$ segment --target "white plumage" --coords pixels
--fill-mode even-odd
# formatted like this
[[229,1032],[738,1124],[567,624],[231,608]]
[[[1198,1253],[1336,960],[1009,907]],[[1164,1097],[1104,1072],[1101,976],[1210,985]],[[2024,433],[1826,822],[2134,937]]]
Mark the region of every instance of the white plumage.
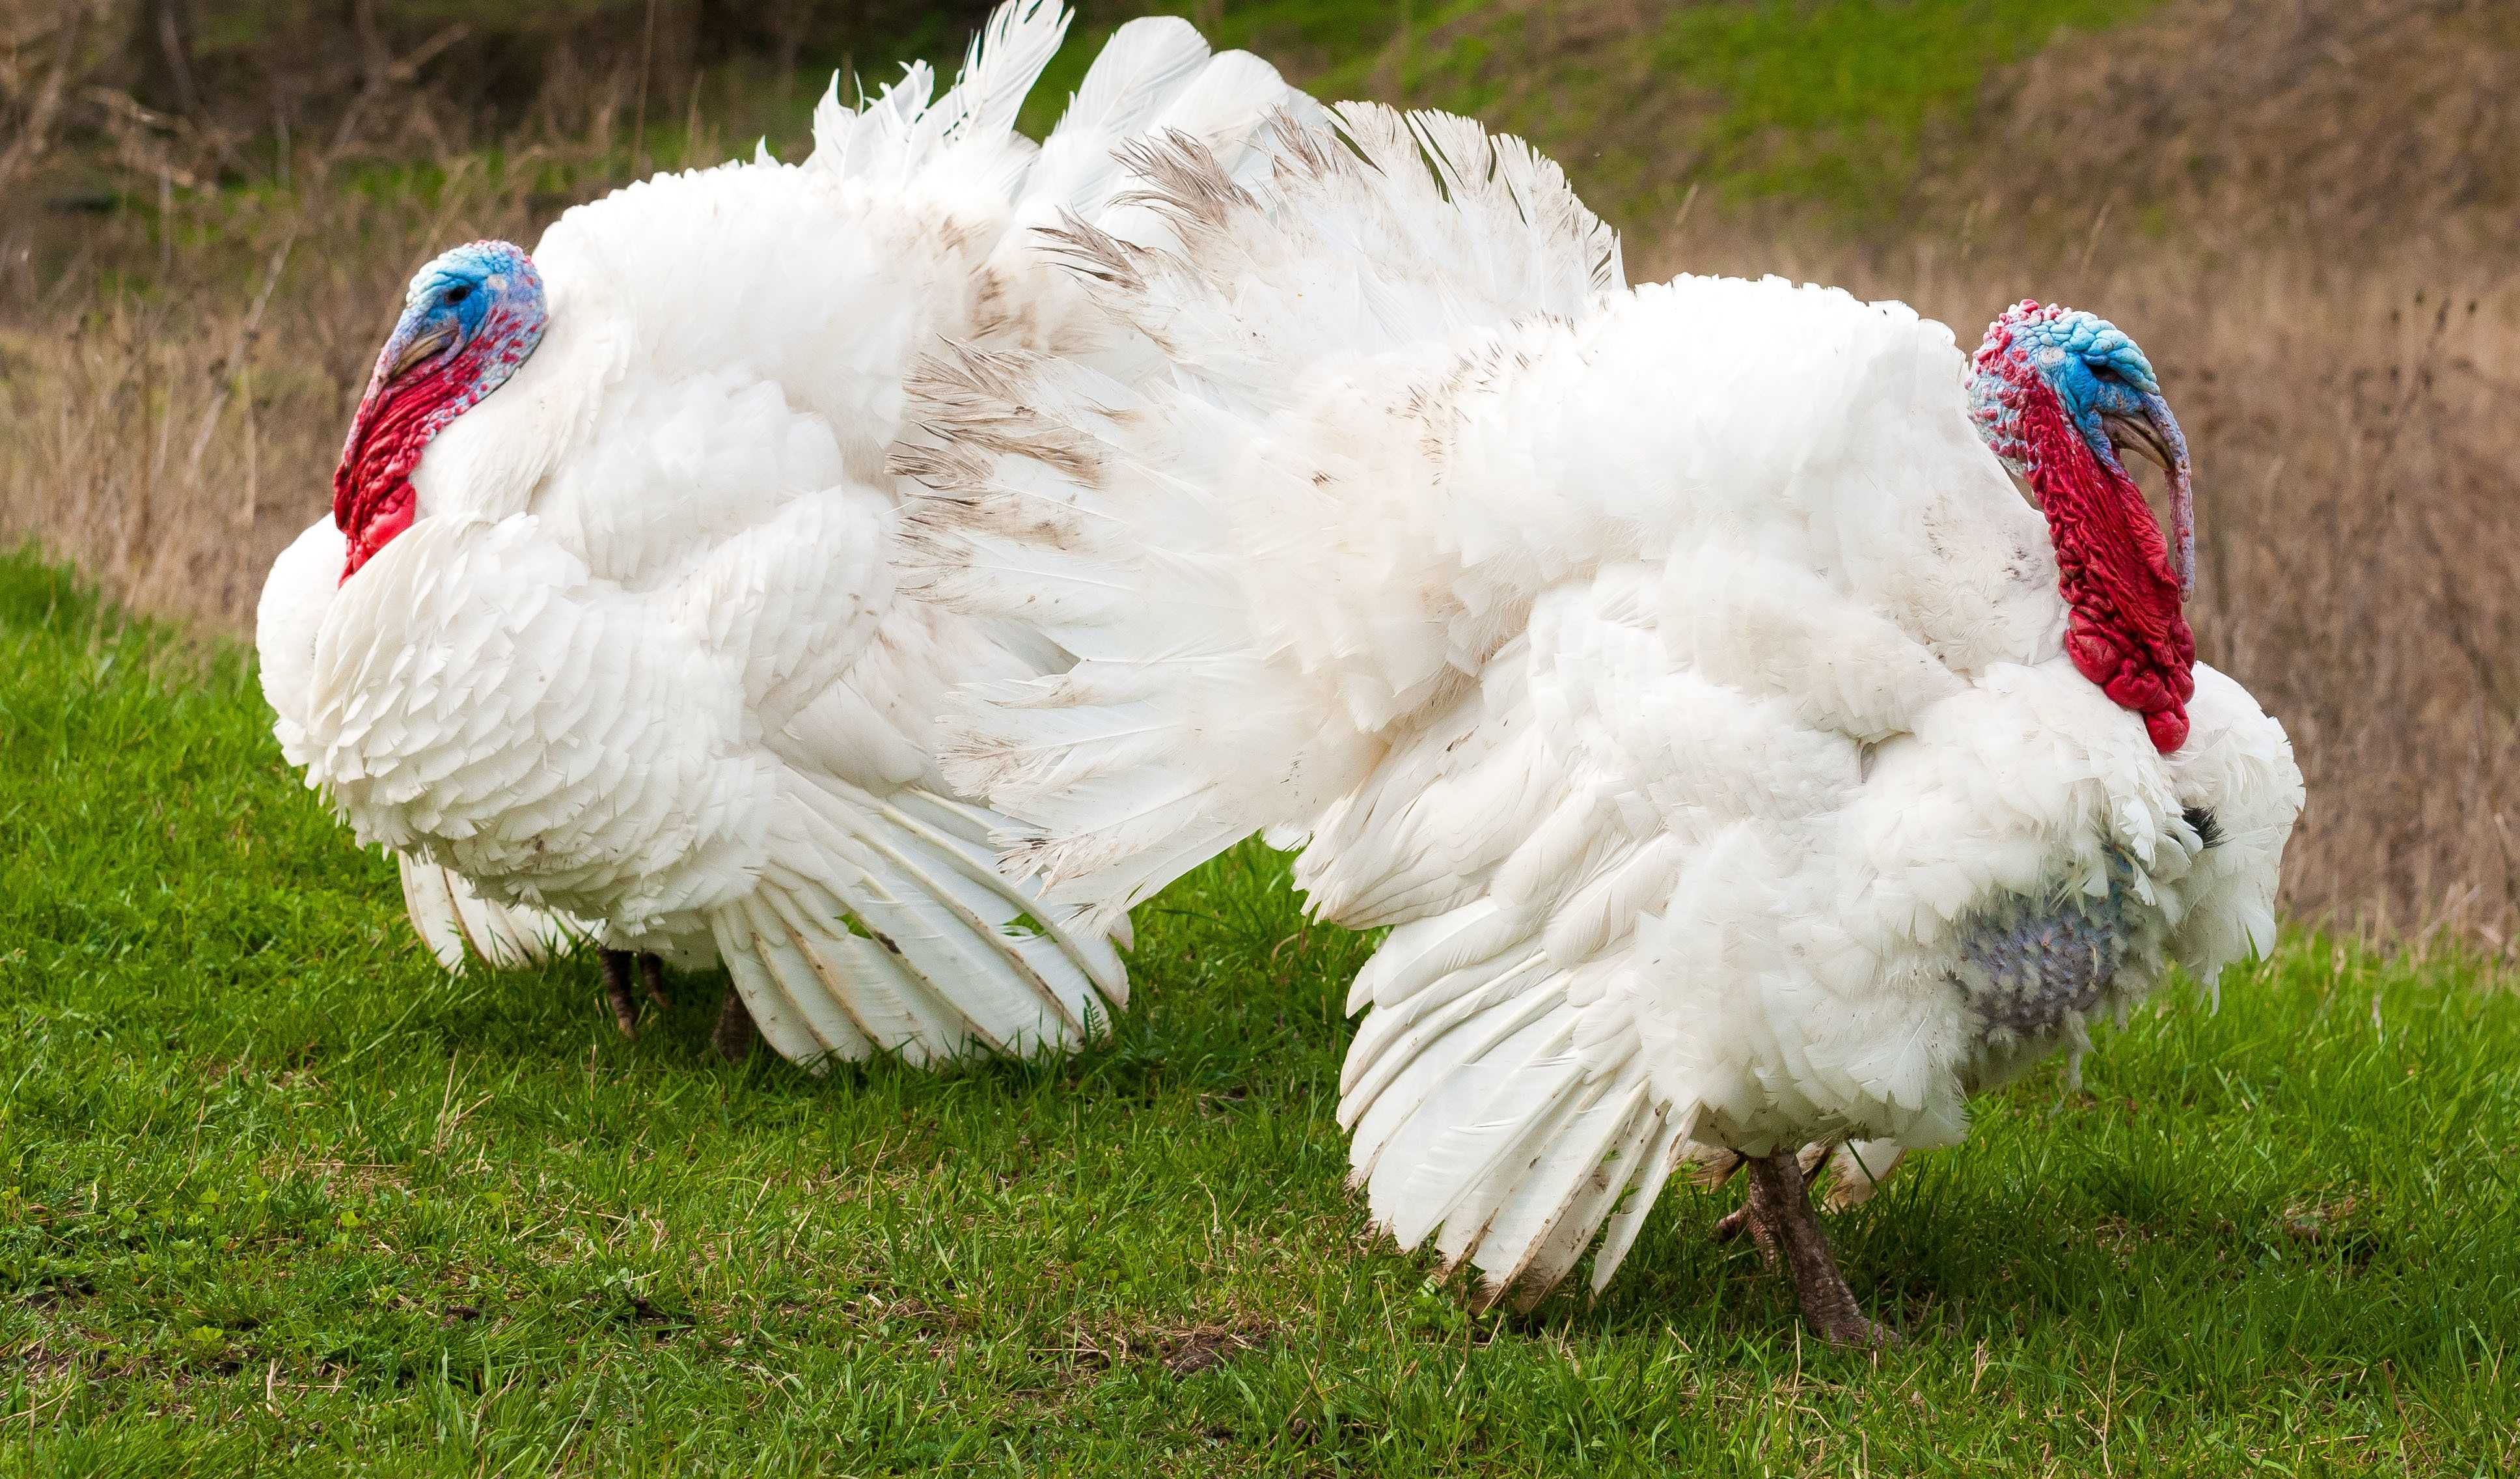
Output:
[[[1613,240],[1548,162],[1461,119],[1342,104],[1328,127],[1283,127],[1273,178],[1245,190],[1182,140],[1135,152],[1134,164],[1180,245],[1151,250],[1075,229],[1067,247],[1104,312],[1161,349],[1173,371],[1131,385],[1078,364],[968,346],[912,382],[930,440],[902,459],[938,495],[912,514],[922,588],[959,610],[1034,622],[1081,660],[1066,673],[978,685],[950,723],[946,773],[1023,825],[1004,841],[1011,867],[1078,910],[1124,906],[1255,829],[1304,844],[1296,878],[1325,919],[1392,932],[1356,981],[1339,1116],[1378,1222],[1481,1271],[1491,1293],[1546,1294],[1596,1243],[1595,1286],[1612,1276],[1673,1166],[1716,1146],[1757,1155],[1852,1138],[1868,1163],[1964,1134],[1967,1098],[2138,1001],[2175,959],[2202,979],[2272,940],[2277,859],[2302,797],[2285,736],[2233,682],[2199,667],[2188,741],[2169,756],[2060,653],[2066,618],[2049,532],[1969,424],[1952,334],[1906,308],[1780,282],[1693,279],[1626,291]],[[2041,995],[2040,941],[2090,951],[2088,989]]]
[[933,763],[932,721],[951,683],[1056,671],[1066,657],[1020,624],[951,613],[903,593],[892,569],[896,495],[885,453],[901,426],[904,372],[936,336],[1058,354],[1093,354],[1102,328],[1067,276],[1043,265],[1025,226],[1066,212],[1154,241],[1099,159],[1150,129],[1181,130],[1235,159],[1266,116],[1310,104],[1248,55],[1216,55],[1179,20],[1135,22],[1116,32],[1046,148],[1012,132],[1014,112],[1068,23],[1050,0],[1011,0],[995,14],[954,89],[935,99],[923,66],[858,112],[825,98],[806,163],[757,161],[654,178],[564,214],[531,254],[549,293],[548,331],[512,378],[438,431],[410,476],[419,517],[345,580],[342,531],[319,521],[275,563],[257,619],[263,680],[285,752],[366,841],[400,851],[413,921],[441,959],[521,960],[579,935],[695,964],[722,960],[767,1040],[792,1058],[896,1051],[917,1061],[977,1046],[1010,1051],[1078,1042],[1125,999],[1126,979],[1104,933],[1064,928],[990,868],[991,814],[958,799]]

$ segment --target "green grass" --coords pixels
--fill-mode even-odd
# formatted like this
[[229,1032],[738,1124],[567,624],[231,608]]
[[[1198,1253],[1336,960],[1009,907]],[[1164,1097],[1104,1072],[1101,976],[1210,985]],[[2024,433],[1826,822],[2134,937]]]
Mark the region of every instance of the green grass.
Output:
[[1781,195],[1823,199],[1853,205],[1882,204],[1915,159],[1918,141],[1930,122],[1966,123],[1989,70],[2021,60],[2069,30],[2089,35],[2138,17],[2156,0],[1773,0],[1674,7],[1652,42],[1656,66],[1725,98],[1707,137],[1709,174],[1735,196]]
[[1967,1145],[1928,1157],[1833,1229],[1855,1287],[1912,1338],[1876,1362],[1801,1339],[1781,1280],[1707,1233],[1729,1197],[1676,1190],[1604,1300],[1558,1297],[1528,1318],[1472,1318],[1427,1265],[1369,1236],[1330,1116],[1358,939],[1302,924],[1268,855],[1238,852],[1142,912],[1138,1003],[1113,1043],[1075,1060],[923,1074],[882,1064],[814,1078],[773,1060],[724,1067],[704,1048],[715,981],[682,979],[676,1010],[636,1044],[615,1038],[591,964],[445,978],[407,936],[388,866],[355,849],[278,760],[246,661],[108,618],[65,577],[21,557],[0,569],[0,1456],[5,1473],[902,1471],[1843,1474],[2508,1472],[2520,1461],[2520,1000],[2448,967],[2402,968],[2307,941],[2228,982],[2219,1013],[2181,994],[2102,1042],[2079,1096],[2048,1072],[1983,1103]]

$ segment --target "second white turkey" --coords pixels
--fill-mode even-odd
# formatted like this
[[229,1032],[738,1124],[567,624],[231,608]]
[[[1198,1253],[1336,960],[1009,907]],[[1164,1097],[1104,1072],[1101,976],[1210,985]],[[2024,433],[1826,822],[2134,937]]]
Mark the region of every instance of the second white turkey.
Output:
[[[1479,1272],[1489,1297],[1545,1295],[1591,1250],[1596,1287],[1612,1277],[1674,1167],[1695,1156],[1746,1159],[1749,1220],[1792,1271],[1807,1321],[1838,1342],[1882,1338],[1833,1265],[1794,1153],[1808,1143],[1935,1146],[1965,1134],[1967,1097],[2052,1053],[2088,1048],[2087,1023],[2127,1010],[2178,962],[2201,981],[2272,942],[2279,856],[2303,797],[2285,735],[2234,681],[2196,662],[2182,605],[2188,562],[2185,447],[2150,366],[2128,336],[2091,315],[2022,303],[2000,317],[1973,361],[1910,308],[1781,282],[1693,278],[1626,290],[1613,239],[1546,160],[1461,118],[1343,104],[1330,125],[1284,122],[1270,176],[1248,183],[1192,139],[1135,149],[1132,167],[1177,240],[1149,246],[1074,223],[1060,240],[1103,313],[1166,359],[1170,372],[1126,382],[1073,362],[968,345],[912,381],[927,442],[903,460],[936,494],[913,515],[922,590],[959,611],[1035,623],[1081,660],[1064,672],[976,685],[949,726],[946,774],[1020,823],[1006,859],[1084,928],[1256,829],[1304,846],[1295,875],[1323,919],[1391,932],[1357,980],[1339,1117],[1376,1222]],[[2178,539],[2166,541],[2119,454],[2132,448],[2171,471]]]

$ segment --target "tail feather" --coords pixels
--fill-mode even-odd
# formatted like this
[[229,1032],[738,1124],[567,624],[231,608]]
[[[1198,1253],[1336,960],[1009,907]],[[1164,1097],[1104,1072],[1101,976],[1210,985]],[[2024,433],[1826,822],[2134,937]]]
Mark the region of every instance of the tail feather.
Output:
[[[929,983],[877,942],[848,931],[833,932],[827,923],[837,901],[803,879],[791,879],[789,889],[765,889],[747,903],[749,914],[760,926],[774,966],[802,986],[822,985],[858,1032],[875,1043],[919,1061],[923,1044],[958,1042],[971,1031],[968,1020]],[[809,973],[800,976],[783,967],[800,961]]]
[[1158,16],[1136,19],[1116,28],[1091,67],[1052,135],[1054,139],[1102,132],[1124,136],[1138,132],[1209,64],[1210,48],[1192,24],[1179,18]]
[[[1328,114],[1314,99],[1286,84],[1275,67],[1248,52],[1234,51],[1218,54],[1191,87],[1183,91],[1143,130],[1146,137],[1188,138],[1201,145],[1228,178],[1243,186],[1257,183],[1275,167],[1275,141],[1287,126],[1318,126]],[[1153,245],[1155,239],[1124,234],[1144,245]]]
[[790,788],[770,860],[751,893],[711,919],[721,954],[773,1047],[791,1058],[859,1057],[882,1051],[923,1063],[981,1049],[1005,1053],[1074,1045],[1104,1031],[1126,996],[1126,973],[1107,941],[1054,918],[1024,889],[1002,879],[990,866],[991,818],[977,809],[912,790],[880,798],[836,781],[797,779]]
[[1532,1287],[1544,1292],[1561,1279],[1600,1223],[1602,1204],[1624,1186],[1630,1167],[1621,1157],[1652,1120],[1650,1085],[1641,1077],[1623,1080],[1589,1079],[1589,1096],[1540,1150],[1510,1169],[1516,1173],[1512,1186],[1503,1189],[1475,1252],[1482,1268],[1491,1271],[1489,1285],[1499,1291],[1521,1288],[1525,1302],[1533,1302]]
[[[1127,974],[1112,947],[1129,943],[1117,935],[1070,928],[1052,911],[1033,912],[1038,900],[1000,874],[992,833],[981,820],[976,836],[952,825],[986,817],[966,809],[947,815],[933,805],[940,799],[910,791],[899,798],[906,806],[881,805],[881,814],[898,827],[943,851],[979,892],[979,902],[966,911],[968,916],[989,913],[999,901],[1031,920],[1042,931],[1036,936],[1015,939],[1016,950],[1035,961],[1037,973],[1063,976],[1071,967],[1081,969],[1091,986],[1114,1008],[1125,1008],[1128,998]],[[1090,995],[1075,994],[1068,1014],[1082,1030],[1093,1008]],[[1115,921],[1125,932],[1126,917]]]
[[1344,1008],[1351,1015],[1371,1006],[1396,1012],[1431,983],[1451,973],[1491,960],[1497,952],[1529,935],[1531,924],[1493,899],[1483,897],[1446,913],[1397,925],[1353,981]]
[[[1451,1060],[1426,1051],[1462,1022],[1485,1011],[1549,974],[1549,965],[1533,952],[1498,971],[1489,963],[1450,973],[1401,1007],[1372,1013],[1359,1029],[1344,1066],[1340,1118],[1343,1128],[1379,1143],[1397,1121],[1413,1114],[1430,1084],[1403,1081],[1417,1068],[1421,1078],[1449,1071]],[[1368,1117],[1387,1094],[1395,1106],[1377,1122]]]
[[1124,177],[1113,152],[1118,143],[1137,136],[1211,64],[1208,44],[1188,22],[1172,17],[1148,17],[1120,25],[1100,53],[1043,149],[1027,187],[1030,224],[1047,224],[1062,209],[1092,216],[1110,198]]
[[1059,0],[1008,0],[995,10],[969,47],[956,86],[935,104],[941,137],[947,142],[1003,135],[1011,131],[1028,93],[1063,40],[1073,17]]
[[1406,1121],[1385,1148],[1368,1189],[1378,1213],[1387,1205],[1392,1232],[1406,1247],[1432,1238],[1450,1262],[1472,1250],[1499,1201],[1489,1178],[1574,1108],[1568,1098],[1583,1081],[1582,1065],[1566,1054],[1573,1023],[1551,993],[1539,990],[1489,1014],[1499,1020],[1466,1023],[1459,1034],[1474,1043],[1468,1057],[1428,1096],[1425,1110]]
[[406,908],[416,933],[447,971],[461,973],[470,958],[477,957],[495,969],[534,964],[570,951],[590,935],[586,925],[566,916],[484,899],[461,876],[422,858],[406,854],[397,859]]
[[1351,1132],[1351,1182],[1365,1187],[1374,1217],[1405,1247],[1429,1242],[1448,1266],[1477,1269],[1484,1303],[1509,1298],[1526,1308],[1559,1285],[1596,1240],[1595,1288],[1624,1260],[1686,1135],[1688,1117],[1657,1089],[1628,1038],[1607,1039],[1587,1030],[1584,990],[1524,933],[1497,939],[1503,913],[1485,901],[1395,930],[1377,960],[1372,1012],[1350,1047],[1337,1117]]
[[[876,1044],[846,1007],[840,994],[825,983],[786,932],[784,924],[767,909],[749,901],[715,917],[712,922],[722,961],[765,1041],[786,1058],[812,1064],[827,1057],[861,1058],[874,1053]],[[869,974],[881,968],[878,962],[861,962]]]
[[[803,818],[812,846],[828,866],[813,875],[920,988],[905,1005],[922,1023],[908,1035],[883,1032],[878,1039],[903,1051],[974,1037],[993,1052],[1012,1052],[1046,1023],[1061,1041],[1079,1025],[1045,981],[1040,980],[1009,940],[978,920],[954,895],[961,880],[931,856],[912,861],[874,828],[862,829],[825,812],[808,811]],[[937,1004],[933,1011],[917,1010],[923,997]]]
[[1049,226],[1065,214],[1103,223],[1126,239],[1148,246],[1168,239],[1141,231],[1153,218],[1119,202],[1134,183],[1121,158],[1123,145],[1177,134],[1202,143],[1231,174],[1251,175],[1267,165],[1265,143],[1276,115],[1288,112],[1308,121],[1321,117],[1319,104],[1287,84],[1272,65],[1244,51],[1212,54],[1194,27],[1175,17],[1148,17],[1128,22],[1114,31],[1043,149],[1018,212],[1024,225]]
[[[1628,1254],[1664,1185],[1689,1143],[1682,1126],[1665,1106],[1656,1106],[1654,1120],[1630,1160],[1630,1172],[1617,1190],[1601,1208],[1590,1210],[1592,1215],[1605,1217],[1592,1271],[1591,1287],[1597,1293],[1606,1286]],[[1571,1220],[1560,1231],[1559,1239],[1574,1238],[1579,1241],[1590,1232]],[[1535,1268],[1530,1280],[1536,1288],[1549,1269]],[[1576,1255],[1569,1255],[1553,1277],[1561,1279]]]
[[[991,882],[1003,888],[1017,889],[1016,897],[1031,898],[1004,879],[998,868],[1001,847],[1009,838],[1007,819],[986,809],[948,797],[922,791],[904,791],[892,798],[895,805],[968,844],[968,855],[977,860]],[[1089,937],[1074,948],[1095,951],[1094,961],[1109,960],[1108,976],[1098,972],[1095,977],[1117,1007],[1125,1007],[1128,987],[1125,969],[1108,953],[1110,949],[1127,950],[1134,947],[1133,927],[1126,913],[1119,913],[1102,922],[1102,944],[1097,947]],[[1039,921],[1062,943],[1074,937],[1073,932],[1059,928],[1056,917],[1043,917]]]
[[808,166],[843,177],[904,176],[937,157],[941,149],[966,144],[1022,147],[1004,149],[1008,184],[1018,178],[1033,157],[1032,147],[1013,134],[1012,126],[1023,100],[1063,38],[1072,17],[1058,0],[1006,0],[992,14],[972,43],[954,88],[934,97],[934,72],[923,61],[910,64],[899,80],[882,88],[875,100],[853,108],[841,101],[842,78],[835,74],[813,117],[815,149]]

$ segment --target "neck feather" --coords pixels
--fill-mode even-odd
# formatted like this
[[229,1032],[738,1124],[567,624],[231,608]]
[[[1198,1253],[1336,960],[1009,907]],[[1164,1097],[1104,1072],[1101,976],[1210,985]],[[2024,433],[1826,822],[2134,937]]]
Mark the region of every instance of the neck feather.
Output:
[[2176,750],[2189,732],[2184,703],[2193,695],[2194,644],[2163,534],[2138,487],[2122,471],[2102,463],[2051,395],[2043,395],[2024,408],[2020,430],[2028,448],[2027,475],[2047,516],[2060,570],[2059,590],[2070,613],[2065,647],[2077,669],[2122,706],[2141,715],[2159,751]]

